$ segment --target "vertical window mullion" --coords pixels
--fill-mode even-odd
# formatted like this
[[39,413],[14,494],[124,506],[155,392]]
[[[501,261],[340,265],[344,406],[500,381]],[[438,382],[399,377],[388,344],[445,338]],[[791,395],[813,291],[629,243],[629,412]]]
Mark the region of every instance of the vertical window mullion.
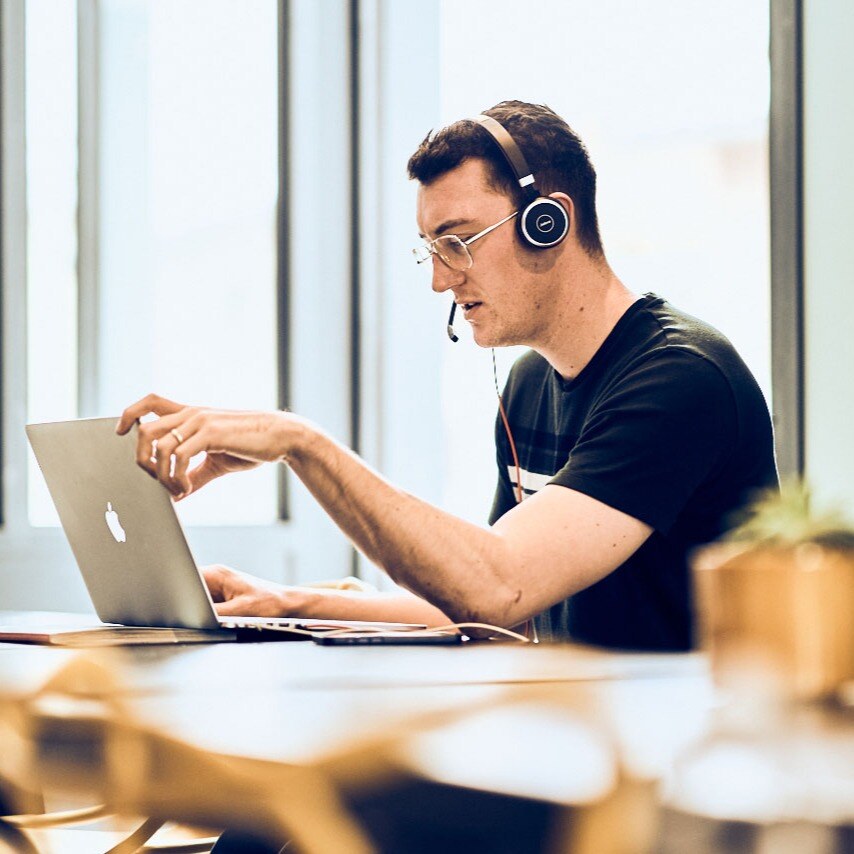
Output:
[[361,449],[361,336],[360,225],[360,194],[359,173],[361,157],[360,142],[360,0],[351,0],[349,11],[349,73],[350,125],[350,309],[350,437],[352,449],[358,453]]
[[801,0],[772,0],[770,8],[771,34],[770,44],[771,90],[769,145],[771,249],[772,350],[773,403],[778,465],[781,474],[796,476],[804,474],[804,334],[803,192],[802,30]]
[[[357,453],[361,452],[361,354],[361,310],[360,249],[360,191],[359,177],[360,159],[360,27],[359,0],[351,0],[349,11],[349,46],[350,147],[350,355],[350,440],[352,449]],[[354,547],[351,551],[351,574],[359,576],[360,561],[358,552]]]
[[0,256],[2,260],[0,314],[2,325],[2,344],[0,386],[2,393],[2,418],[0,422],[0,448],[2,452],[2,488],[0,492],[0,521],[7,530],[21,531],[27,527],[26,482],[27,453],[24,426],[26,421],[27,343],[26,301],[27,283],[27,205],[25,127],[25,0],[0,3],[0,65],[0,91],[2,98],[0,109],[0,158],[3,164],[0,179]]
[[[276,283],[277,317],[278,403],[279,409],[287,409],[291,405],[290,326],[291,322],[290,287],[290,202],[288,183],[290,165],[289,148],[290,130],[289,99],[290,47],[290,0],[278,0],[278,163],[279,179],[277,221],[277,279]],[[282,466],[278,474],[278,519],[284,522],[290,519],[288,474],[286,467]]]
[[99,197],[100,190],[99,171],[99,5],[97,0],[78,0],[78,257],[77,267],[78,289],[78,415],[83,417],[97,414],[99,395]]

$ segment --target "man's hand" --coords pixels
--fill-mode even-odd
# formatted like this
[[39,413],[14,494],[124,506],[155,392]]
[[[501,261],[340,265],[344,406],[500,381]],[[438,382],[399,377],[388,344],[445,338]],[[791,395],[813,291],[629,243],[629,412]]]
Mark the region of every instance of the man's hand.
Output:
[[[223,474],[251,469],[263,462],[282,460],[286,448],[284,439],[289,420],[295,421],[294,417],[280,411],[275,413],[227,411],[188,406],[151,394],[124,410],[116,428],[118,434],[124,434],[143,416],[154,413],[159,419],[139,424],[137,463],[151,475],[161,481],[178,500]],[[190,459],[205,452],[204,460],[193,468],[189,469]]]
[[222,565],[212,565],[201,569],[212,598],[216,604],[216,611],[221,616],[245,616],[278,617],[287,616],[291,611],[287,586],[257,578]]

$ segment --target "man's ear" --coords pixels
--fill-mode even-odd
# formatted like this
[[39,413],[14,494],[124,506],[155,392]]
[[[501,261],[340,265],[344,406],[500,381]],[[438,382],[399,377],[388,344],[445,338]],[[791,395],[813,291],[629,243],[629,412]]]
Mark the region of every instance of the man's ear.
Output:
[[569,216],[570,228],[570,232],[574,229],[574,204],[570,196],[562,192],[549,193],[548,197],[557,201],[565,208]]

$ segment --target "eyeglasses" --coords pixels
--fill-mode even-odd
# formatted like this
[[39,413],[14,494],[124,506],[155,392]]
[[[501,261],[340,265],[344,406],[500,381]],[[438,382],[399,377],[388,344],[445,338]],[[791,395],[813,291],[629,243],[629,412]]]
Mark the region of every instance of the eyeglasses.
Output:
[[418,264],[422,264],[436,254],[451,269],[464,272],[472,267],[473,259],[468,247],[473,243],[491,232],[518,215],[518,211],[515,211],[499,221],[464,241],[456,235],[444,235],[436,238],[431,241],[425,241],[424,245],[412,250]]

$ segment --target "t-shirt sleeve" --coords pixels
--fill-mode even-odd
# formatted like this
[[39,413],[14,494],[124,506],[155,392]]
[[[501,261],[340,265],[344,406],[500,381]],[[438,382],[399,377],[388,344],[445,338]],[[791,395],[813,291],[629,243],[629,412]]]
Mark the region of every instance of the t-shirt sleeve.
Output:
[[693,493],[723,460],[727,450],[734,443],[735,403],[727,380],[712,362],[690,351],[672,346],[651,355],[614,384],[593,407],[564,466],[550,482],[577,490],[646,523],[666,535]]

